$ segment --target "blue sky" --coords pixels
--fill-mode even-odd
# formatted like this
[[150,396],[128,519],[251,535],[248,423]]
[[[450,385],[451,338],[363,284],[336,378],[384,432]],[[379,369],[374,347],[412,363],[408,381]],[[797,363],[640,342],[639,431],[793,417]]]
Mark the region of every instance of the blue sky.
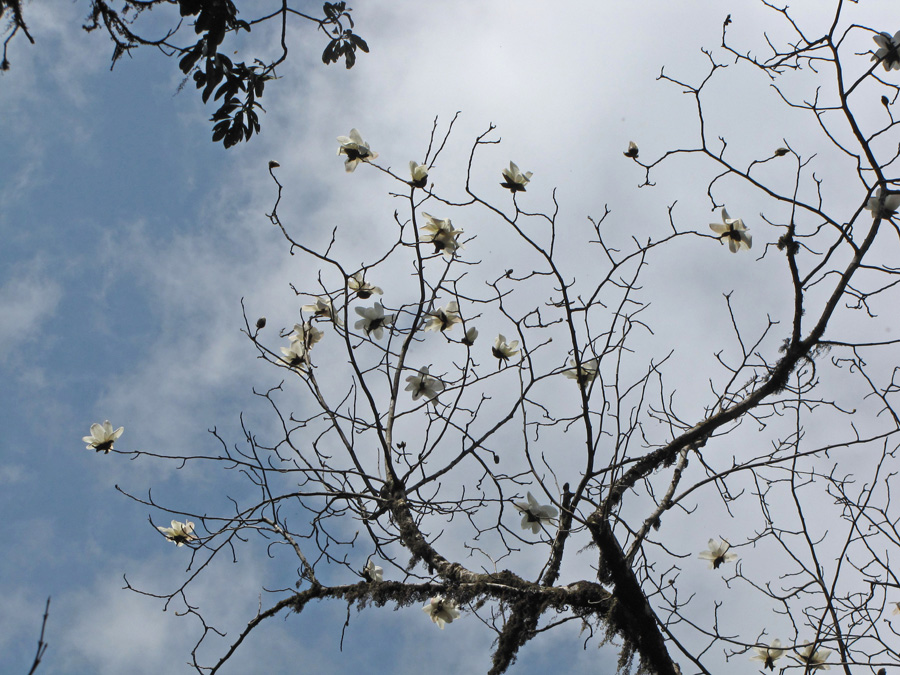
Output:
[[[115,487],[191,513],[227,510],[226,495],[247,495],[248,487],[232,474],[87,451],[81,441],[91,423],[107,419],[126,430],[117,447],[179,456],[215,452],[214,427],[233,443],[241,437],[239,414],[265,428],[266,408],[253,393],[279,384],[284,373],[261,362],[242,329],[241,298],[251,320],[266,315],[273,330],[294,324],[301,303],[290,288],[315,289],[317,269],[295,257],[267,218],[276,194],[266,163],[275,158],[285,193],[280,211],[297,237],[321,245],[337,225],[349,267],[367,260],[372,241],[392,230],[392,186],[368,166],[346,175],[334,139],[356,127],[397,173],[424,154],[435,115],[443,127],[462,110],[438,176],[448,176],[462,195],[461,172],[474,138],[495,123],[503,143],[486,149],[473,175],[499,203],[509,198],[494,184],[510,159],[534,173],[528,209],[550,209],[550,189],[557,186],[563,219],[575,230],[610,205],[612,238],[647,237],[668,227],[666,208],[676,200],[681,226],[718,221],[704,193],[711,171],[686,161],[680,170],[661,170],[654,190],[636,188],[643,176],[620,155],[630,139],[638,142],[644,158],[687,143],[697,129],[689,99],[656,79],[661,70],[690,78],[704,71],[700,46],[718,46],[725,13],[718,2],[567,3],[565,16],[539,1],[424,3],[405,1],[354,5],[358,31],[373,49],[350,71],[319,63],[322,42],[307,28],[298,32],[289,61],[265,92],[261,136],[227,151],[209,141],[209,109],[190,88],[176,95],[181,76],[174,61],[142,48],[108,72],[109,43],[80,30],[84,3],[26,6],[36,46],[17,38],[10,54],[12,69],[0,78],[0,242],[0,418],[6,431],[0,452],[0,502],[7,542],[0,564],[0,671],[25,672],[33,656],[44,600],[53,596],[43,674],[185,672],[198,623],[156,600],[123,590],[123,577],[149,592],[171,591],[185,577],[186,553],[162,540],[153,528],[175,517],[126,499]],[[424,658],[436,672],[481,672],[488,667],[491,635],[473,616],[439,633],[416,609],[351,612],[343,652],[337,652],[347,607],[334,603],[311,606],[301,616],[277,617],[251,638],[224,672],[289,672],[302,662],[308,672],[421,672]],[[712,353],[732,335],[721,294],[733,291],[746,308],[748,333],[790,309],[780,292],[783,270],[773,259],[729,255],[707,239],[702,255],[683,247],[658,260],[649,287],[662,293],[646,347],[660,354],[677,349],[669,375],[686,392],[703,392]],[[296,565],[281,557],[270,561],[263,546],[245,546],[237,566],[221,560],[198,581],[195,600],[231,634],[253,616],[263,588],[289,588]],[[733,78],[709,93],[710,118],[728,138],[747,138],[747,154],[790,138],[795,147],[816,150],[803,123],[786,114],[774,123],[765,111],[775,96],[764,80],[736,67]],[[567,626],[525,648],[516,672],[541,673],[563,660],[570,672],[614,673],[615,658]],[[731,183],[718,196],[754,228],[756,249],[766,243],[757,196]],[[735,35],[757,45],[768,17],[755,2],[731,2]],[[510,256],[502,237],[484,227],[472,249]],[[827,195],[837,209],[860,200],[859,187],[840,184]],[[711,535],[683,519],[673,526],[699,551]],[[590,264],[574,239],[560,244],[574,271]],[[894,7],[885,0],[861,8],[877,28]],[[685,419],[698,418],[704,401],[685,397]],[[386,293],[403,288],[400,274],[383,279]],[[474,233],[482,224],[475,216],[466,227]],[[734,672],[756,672],[743,661]]]

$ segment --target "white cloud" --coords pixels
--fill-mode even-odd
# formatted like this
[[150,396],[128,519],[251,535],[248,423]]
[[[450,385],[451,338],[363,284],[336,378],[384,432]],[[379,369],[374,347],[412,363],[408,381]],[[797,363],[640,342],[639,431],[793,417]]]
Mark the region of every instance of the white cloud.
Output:
[[2,464],[0,467],[0,485],[4,484],[9,485],[23,481],[26,477],[26,470],[24,466],[19,464]]
[[45,277],[32,266],[19,266],[10,276],[0,289],[0,360],[5,361],[9,359],[24,345],[33,343],[53,314],[62,296],[61,288],[56,281]]

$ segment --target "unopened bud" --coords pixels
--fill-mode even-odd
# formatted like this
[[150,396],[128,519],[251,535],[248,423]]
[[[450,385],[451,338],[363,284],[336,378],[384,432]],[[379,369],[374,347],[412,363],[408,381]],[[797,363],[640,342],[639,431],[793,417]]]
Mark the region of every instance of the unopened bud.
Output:
[[276,161],[271,159],[268,163],[268,167],[270,170],[276,168],[280,167],[280,164]]
[[260,330],[266,326],[266,318],[264,317],[260,317],[256,322],[256,330]]
[[775,150],[775,156],[780,157],[785,155],[788,154],[789,150],[788,149],[783,147],[779,147],[779,148]]

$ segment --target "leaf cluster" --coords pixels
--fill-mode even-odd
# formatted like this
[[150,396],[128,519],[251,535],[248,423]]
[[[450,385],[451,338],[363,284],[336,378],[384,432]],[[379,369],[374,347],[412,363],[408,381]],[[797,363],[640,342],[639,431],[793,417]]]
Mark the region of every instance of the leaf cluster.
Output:
[[[288,49],[285,39],[288,18],[301,18],[315,23],[330,37],[321,60],[327,64],[343,59],[348,70],[356,63],[356,49],[369,53],[367,42],[353,32],[354,25],[345,2],[324,3],[322,17],[309,16],[291,8],[285,3],[276,11],[255,18],[243,19],[234,0],[123,0],[120,10],[114,9],[108,0],[90,0],[90,9],[83,27],[88,33],[103,28],[113,42],[111,70],[123,56],[142,46],[156,47],[167,56],[179,56],[179,68],[187,78],[192,78],[204,102],[219,101],[219,106],[210,119],[213,124],[212,140],[229,148],[260,132],[259,110],[264,110],[257,100],[262,96],[266,81],[275,79],[275,68],[287,58]],[[281,54],[271,61],[232,62],[226,54],[233,48],[227,44],[229,35],[235,36],[242,30],[250,33],[252,26],[271,20],[281,21]],[[0,0],[0,19],[9,19],[4,31],[3,52],[0,70],[8,70],[7,46],[20,30],[34,44],[23,17],[21,0]],[[162,36],[151,37],[137,25],[138,18],[145,12],[177,5],[179,11]],[[175,43],[174,39],[186,21],[192,26],[197,39],[187,46]],[[245,2],[242,6],[247,12],[259,11],[253,2]]]
[[[325,2],[323,9],[329,22],[333,24],[330,34],[334,36],[324,50],[322,56],[323,64],[337,63],[343,56],[346,69],[352,68],[356,61],[356,48],[360,49],[366,53],[370,52],[366,42],[352,31],[354,25],[349,13],[350,9],[345,7],[345,2],[331,3]],[[345,29],[341,23],[341,18],[346,18],[350,27]]]

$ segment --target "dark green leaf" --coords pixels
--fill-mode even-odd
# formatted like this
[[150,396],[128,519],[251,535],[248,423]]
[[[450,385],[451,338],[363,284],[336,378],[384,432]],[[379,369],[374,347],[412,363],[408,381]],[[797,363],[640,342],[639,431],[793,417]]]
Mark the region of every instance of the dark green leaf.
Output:
[[212,140],[214,143],[219,141],[223,139],[228,131],[228,127],[226,123],[226,125],[217,125],[214,129]]
[[349,37],[353,44],[364,52],[369,54],[369,48],[366,42],[360,37],[356,35],[351,33]]
[[228,132],[223,145],[228,148],[243,140],[244,131],[242,127],[238,126],[233,126]]
[[322,60],[324,64],[328,64],[336,60],[334,53],[335,40],[332,40],[326,47],[322,55]]
[[200,44],[199,44],[186,53],[179,63],[179,66],[182,72],[186,74],[192,69],[200,57],[202,52]]
[[198,18],[195,23],[195,33],[199,34],[208,30],[211,24],[210,13],[207,9],[201,9]]
[[[203,91],[202,96],[203,103],[207,103],[209,98],[211,95],[217,84],[216,78],[211,78],[207,83]],[[218,77],[221,79],[221,76]]]
[[181,16],[191,16],[197,14],[200,10],[200,0],[179,0],[180,10]]
[[213,29],[208,32],[208,41],[211,46],[218,47],[224,40],[226,29],[226,25],[222,24]]

